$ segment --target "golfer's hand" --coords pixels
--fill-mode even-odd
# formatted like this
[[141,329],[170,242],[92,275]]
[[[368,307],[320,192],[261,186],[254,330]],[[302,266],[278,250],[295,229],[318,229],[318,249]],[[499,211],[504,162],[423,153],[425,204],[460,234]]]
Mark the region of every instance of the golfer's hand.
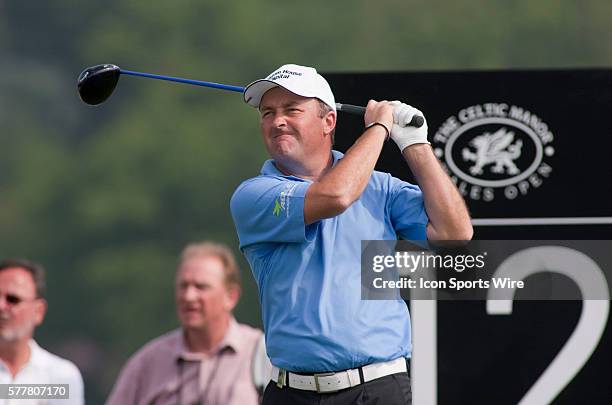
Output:
[[364,123],[366,127],[375,122],[377,122],[385,126],[390,133],[394,120],[393,115],[393,105],[387,101],[382,101],[378,102],[374,100],[370,100],[366,107],[366,111],[364,117]]
[[[393,101],[389,103],[393,106],[393,125],[391,131],[391,137],[398,146],[401,152],[406,148],[414,144],[429,144],[427,137],[428,127],[424,116],[420,110],[399,101]],[[424,117],[424,122],[422,126],[418,128],[408,125],[416,114]]]

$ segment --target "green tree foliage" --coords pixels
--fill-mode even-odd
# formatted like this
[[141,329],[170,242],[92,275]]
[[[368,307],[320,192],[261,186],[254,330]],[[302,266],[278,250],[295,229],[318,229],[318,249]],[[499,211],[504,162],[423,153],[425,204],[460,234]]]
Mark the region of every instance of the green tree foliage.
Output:
[[[244,179],[257,174],[266,155],[260,140],[257,112],[242,103],[240,94],[123,76],[111,100],[95,109],[79,102],[75,84],[78,73],[87,66],[111,62],[125,68],[239,85],[243,85],[286,62],[315,66],[322,71],[381,71],[608,66],[612,65],[612,32],[609,27],[612,3],[592,1],[489,1],[456,2],[415,0],[286,2],[266,1],[177,0],[173,2],[130,1],[80,2],[61,0],[22,2],[0,0],[0,229],[0,256],[26,256],[44,263],[48,270],[50,311],[38,337],[42,344],[75,360],[84,372],[89,403],[102,403],[126,357],[146,341],[176,326],[173,295],[173,277],[179,251],[187,242],[210,238],[231,244],[240,257],[227,203],[234,189]],[[246,263],[241,259],[244,278],[244,296],[236,312],[239,319],[260,326],[257,292]]]

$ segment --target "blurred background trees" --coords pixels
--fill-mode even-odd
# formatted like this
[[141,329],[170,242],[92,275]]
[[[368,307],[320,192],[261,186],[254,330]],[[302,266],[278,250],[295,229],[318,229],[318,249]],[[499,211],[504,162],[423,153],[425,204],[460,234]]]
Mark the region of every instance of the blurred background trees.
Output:
[[256,288],[246,263],[240,255],[227,203],[234,189],[244,179],[257,174],[266,155],[260,140],[257,112],[243,104],[239,94],[135,78],[123,78],[111,100],[95,109],[80,102],[76,92],[76,77],[87,66],[108,62],[130,69],[244,86],[284,63],[312,65],[325,72],[585,67],[611,67],[612,59],[611,3],[594,1],[527,1],[476,0],[469,3],[415,0],[311,2],[188,0],[170,2],[130,1],[80,2],[65,0],[30,2],[0,1],[0,257],[24,256],[42,262],[48,270],[50,311],[36,338],[43,346],[75,361],[85,374],[88,403],[102,403],[127,357],[146,341],[176,326],[173,297],[173,277],[179,251],[187,242],[210,238],[231,244],[239,257],[244,277],[244,294],[235,314],[242,321],[261,327]]

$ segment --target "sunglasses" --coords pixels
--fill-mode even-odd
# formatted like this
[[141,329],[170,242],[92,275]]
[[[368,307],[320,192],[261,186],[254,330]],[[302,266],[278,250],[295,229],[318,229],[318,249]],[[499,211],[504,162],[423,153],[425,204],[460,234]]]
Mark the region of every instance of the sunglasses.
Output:
[[36,298],[32,299],[26,299],[13,294],[5,294],[5,299],[8,304],[12,306],[16,306],[25,301],[32,301],[36,300]]

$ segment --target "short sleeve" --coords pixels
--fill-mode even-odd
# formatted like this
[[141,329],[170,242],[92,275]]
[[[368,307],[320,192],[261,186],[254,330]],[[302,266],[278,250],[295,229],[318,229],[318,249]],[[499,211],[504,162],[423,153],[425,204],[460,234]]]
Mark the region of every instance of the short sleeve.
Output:
[[308,241],[312,238],[313,224],[305,227],[304,216],[304,201],[306,192],[311,183],[306,181],[301,181],[272,176],[260,176],[243,182],[235,192],[230,203],[231,211],[240,242],[240,249],[253,244],[270,242],[283,243],[300,243]]
[[389,210],[392,224],[395,230],[403,239],[412,240],[426,240],[426,229],[429,219],[425,210],[422,192],[418,186],[403,181],[391,176],[391,185],[389,203]]

